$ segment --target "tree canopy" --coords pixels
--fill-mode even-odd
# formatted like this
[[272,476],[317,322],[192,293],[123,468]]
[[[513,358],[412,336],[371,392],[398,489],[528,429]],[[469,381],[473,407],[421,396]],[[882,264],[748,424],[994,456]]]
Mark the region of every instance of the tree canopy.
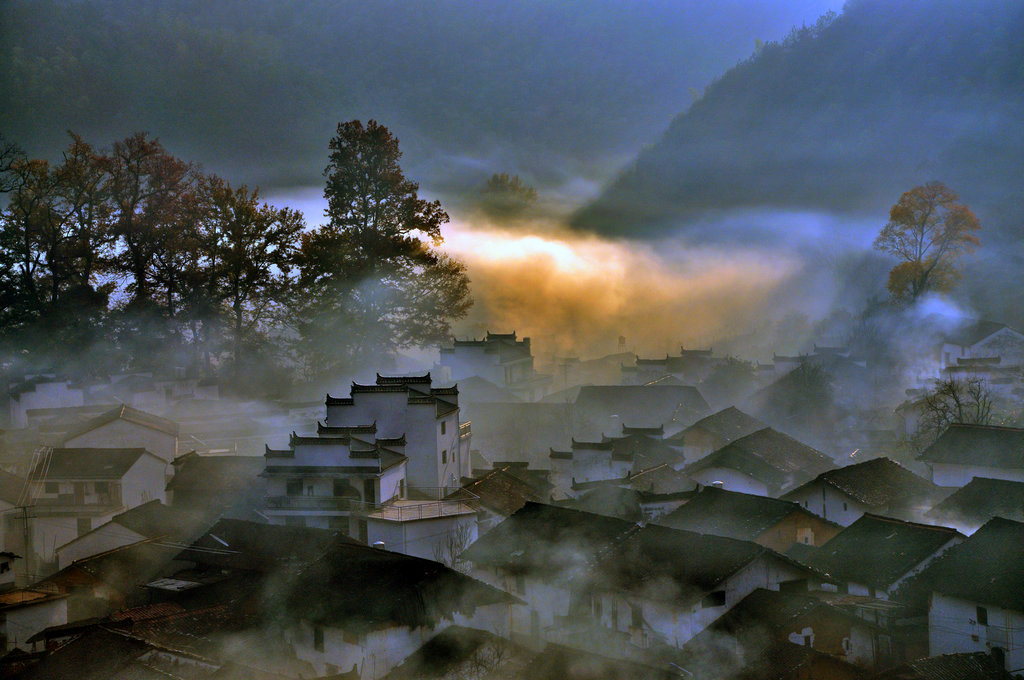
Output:
[[405,177],[399,164],[401,156],[398,141],[386,127],[370,119],[365,126],[358,120],[340,123],[329,145],[329,162],[324,171],[327,225],[303,235],[298,257],[300,298],[292,307],[292,318],[299,337],[297,345],[311,373],[354,367],[413,346],[438,343],[449,338],[451,321],[463,317],[471,305],[469,282],[463,265],[435,248],[442,243],[441,226],[449,220],[440,203],[418,197],[418,185]]
[[967,206],[959,203],[957,194],[940,182],[930,182],[903,193],[898,202],[891,208],[889,220],[874,241],[875,248],[898,258],[899,262],[890,272],[887,286],[893,301],[910,304],[929,291],[944,292],[951,289],[960,276],[959,262],[963,256],[972,252],[981,244],[975,233],[980,229],[980,222]]

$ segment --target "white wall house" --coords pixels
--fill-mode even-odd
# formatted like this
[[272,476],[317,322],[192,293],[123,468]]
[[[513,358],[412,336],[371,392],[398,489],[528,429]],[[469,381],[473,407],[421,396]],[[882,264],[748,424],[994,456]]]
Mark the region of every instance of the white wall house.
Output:
[[8,388],[9,406],[8,418],[11,426],[17,428],[23,428],[28,425],[27,410],[83,406],[85,402],[85,392],[82,387],[51,375],[30,376]]
[[931,482],[942,487],[963,487],[976,477],[1024,482],[1024,428],[1018,428],[984,425],[958,424],[950,425],[918,458],[928,466],[931,472]]
[[509,334],[497,334],[488,332],[485,338],[480,340],[453,340],[452,346],[440,348],[440,364],[448,373],[448,378],[453,381],[477,376],[502,387],[524,401],[535,401],[546,394],[551,382],[551,377],[535,373],[530,337],[518,339],[514,331]]
[[141,447],[169,463],[178,455],[178,425],[172,421],[125,405],[121,405],[83,423],[66,434],[61,443],[62,447],[75,448],[130,448]]
[[375,424],[378,437],[390,439],[405,438],[404,454],[408,457],[407,476],[409,485],[425,488],[447,487],[454,490],[461,484],[460,479],[471,474],[468,431],[463,434],[460,427],[457,387],[433,388],[430,373],[417,377],[377,377],[376,385],[362,385],[353,383],[349,397],[339,398],[328,395],[326,401],[326,426],[331,427],[348,427]]

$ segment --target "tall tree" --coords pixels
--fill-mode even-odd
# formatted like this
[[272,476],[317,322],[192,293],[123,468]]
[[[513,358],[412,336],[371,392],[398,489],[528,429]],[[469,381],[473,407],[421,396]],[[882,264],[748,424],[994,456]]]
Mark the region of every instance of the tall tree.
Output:
[[981,243],[975,233],[980,229],[980,221],[967,206],[959,203],[957,194],[940,182],[930,182],[905,192],[891,209],[889,220],[874,241],[875,248],[899,258],[899,262],[890,272],[887,286],[893,300],[899,303],[912,303],[928,291],[949,291],[960,277],[959,262],[963,256],[972,252]]
[[399,165],[399,143],[387,128],[372,120],[364,126],[359,120],[339,124],[336,136],[331,140],[329,162],[325,170],[328,223],[316,231],[304,234],[298,260],[300,265],[299,288],[304,300],[293,308],[295,324],[300,334],[300,350],[316,370],[356,366],[358,362],[378,361],[402,348],[441,342],[450,335],[450,322],[463,316],[471,304],[464,265],[436,250],[442,242],[441,227],[449,219],[439,202],[418,198],[418,184],[406,179]]
[[209,213],[208,217],[213,237],[209,254],[216,294],[226,307],[229,319],[232,358],[236,373],[249,362],[249,350],[254,349],[262,335],[261,328],[273,316],[277,304],[284,301],[291,288],[290,274],[305,223],[301,213],[287,208],[279,209],[261,202],[258,190],[250,190],[245,186],[232,188],[230,184],[218,177],[208,177],[202,182]]

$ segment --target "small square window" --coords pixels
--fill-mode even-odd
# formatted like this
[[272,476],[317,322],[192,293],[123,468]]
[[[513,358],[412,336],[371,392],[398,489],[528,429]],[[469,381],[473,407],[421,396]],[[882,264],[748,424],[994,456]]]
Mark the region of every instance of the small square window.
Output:
[[59,483],[55,482],[46,482],[44,486],[44,490],[46,494],[59,494]]
[[303,484],[302,480],[288,480],[286,483],[286,495],[291,496],[298,496],[302,495],[303,488]]

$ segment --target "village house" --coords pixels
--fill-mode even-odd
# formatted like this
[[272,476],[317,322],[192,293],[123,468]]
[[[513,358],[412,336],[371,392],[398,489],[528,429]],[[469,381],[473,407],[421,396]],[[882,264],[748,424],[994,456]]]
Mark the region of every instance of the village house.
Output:
[[253,513],[263,511],[263,500],[266,495],[266,477],[261,475],[265,467],[265,456],[219,455],[200,455],[193,451],[178,457],[171,463],[175,473],[166,486],[167,504],[178,509],[211,512],[238,519],[256,519]]
[[57,548],[103,524],[124,511],[153,500],[165,500],[164,486],[167,465],[164,460],[143,448],[59,448],[45,450],[36,458],[30,477],[31,495],[20,521],[29,523],[27,529],[22,525],[15,528],[27,536],[29,544],[24,547],[28,573],[41,574],[55,561]]
[[953,423],[916,459],[926,464],[930,470],[932,483],[944,487],[963,487],[976,477],[1024,482],[1024,429],[989,425],[977,425]]
[[478,530],[480,536],[513,514],[529,502],[544,502],[550,499],[551,485],[526,472],[528,466],[508,463],[470,479],[464,480],[463,489],[477,498]]
[[153,500],[114,516],[109,521],[58,547],[56,553],[58,569],[63,569],[73,562],[121,547],[148,540],[157,539],[173,543],[188,544],[205,531],[215,518],[206,513],[184,510],[166,505],[159,500]]
[[30,638],[40,631],[51,626],[67,623],[68,619],[67,602],[68,595],[49,589],[39,589],[9,590],[0,594],[0,651],[4,654],[16,649],[26,652],[39,651],[34,648],[41,644],[29,642]]
[[849,526],[865,513],[910,519],[921,519],[930,507],[945,494],[940,488],[888,458],[883,457],[823,472],[814,479],[782,496],[784,500],[795,502],[816,515],[844,526]]
[[467,414],[471,421],[473,450],[488,463],[505,462],[528,463],[531,469],[548,469],[550,465],[548,457],[550,449],[568,450],[572,437],[572,404],[539,402],[531,403],[495,403],[471,403],[467,408]]
[[1014,674],[1024,672],[1024,639],[1020,634],[1024,624],[1024,523],[996,517],[989,521],[963,542],[932,563],[915,581],[913,588],[930,592],[928,612],[929,652],[932,656],[970,652],[981,652],[992,656],[997,665]]
[[461,557],[472,566],[472,574],[521,598],[526,604],[512,606],[511,632],[582,649],[600,645],[606,655],[626,659],[658,653],[664,647],[677,648],[756,587],[777,588],[781,582],[806,581],[813,572],[757,544],[650,525],[643,528],[621,519],[528,502],[521,510],[473,544]]
[[784,552],[797,543],[807,545],[820,546],[836,535],[842,529],[839,525],[824,519],[793,502],[709,487],[704,487],[687,502],[672,512],[655,520],[658,524],[677,529],[755,542],[778,552]]
[[9,384],[7,397],[8,410],[7,419],[12,428],[25,428],[29,424],[27,414],[28,410],[39,409],[84,406],[86,390],[83,386],[52,374],[27,375],[22,380]]
[[1000,358],[1003,364],[1021,365],[1024,361],[1024,334],[1002,323],[980,320],[975,322],[961,326],[943,338],[940,353],[941,364],[944,369],[959,366],[958,359],[983,359]]
[[179,429],[176,423],[156,415],[122,404],[82,423],[64,433],[59,445],[66,448],[128,448],[142,447],[168,464],[178,455],[178,439]]
[[894,667],[871,677],[872,680],[1013,680],[1014,676],[1007,672],[1001,663],[997,665],[996,659],[990,654],[982,652],[956,653],[918,659]]
[[463,340],[453,339],[451,347],[440,347],[440,365],[448,370],[447,380],[455,382],[476,376],[507,390],[519,399],[529,402],[535,401],[547,393],[552,376],[539,374],[535,370],[530,338],[518,339],[514,331],[507,334],[487,333],[484,339]]
[[699,420],[666,440],[669,445],[681,447],[685,460],[692,463],[738,439],[765,428],[766,424],[734,407],[730,406]]
[[404,453],[405,439],[378,439],[376,425],[340,427],[330,427],[320,424],[316,437],[291,434],[288,447],[283,449],[266,448],[264,476],[266,480],[265,512],[272,523],[340,530],[367,541],[365,520],[359,520],[352,512],[365,507],[374,507],[392,499],[406,497],[406,467],[408,459]]
[[965,486],[957,490],[926,513],[927,517],[943,525],[959,527],[964,533],[970,534],[996,516],[1017,521],[1024,521],[1024,482],[1002,480],[975,477]]
[[471,474],[470,447],[470,431],[460,427],[459,410],[459,393],[457,387],[433,388],[431,376],[427,374],[422,376],[402,377],[377,376],[375,385],[352,384],[349,398],[327,396],[325,427],[341,428],[374,424],[381,439],[406,440],[404,453],[408,456],[407,476],[409,485],[424,488],[458,488],[461,478]]
[[866,513],[819,548],[803,552],[800,561],[828,577],[841,592],[887,600],[911,577],[920,572],[939,556],[964,540],[964,536],[952,528],[914,523]]
[[832,467],[833,461],[817,450],[771,428],[765,428],[735,440],[684,468],[683,472],[703,486],[717,486],[730,490],[761,495],[775,496],[793,489]]
[[713,369],[724,360],[714,357],[712,349],[688,349],[681,347],[679,356],[666,355],[663,359],[646,359],[637,357],[634,365],[623,365],[621,368],[623,384],[642,385],[665,376],[671,376],[677,379],[683,384],[696,384],[708,376]]
[[852,610],[829,602],[809,593],[756,589],[683,646],[683,666],[698,677],[733,677],[757,661],[760,656],[774,644],[789,643],[803,646],[866,670],[873,670],[891,664],[891,657],[880,657],[879,638],[887,634],[885,629],[860,617]]
[[662,428],[665,433],[670,435],[691,424],[708,413],[710,408],[696,387],[685,385],[674,385],[655,384],[651,385],[587,385],[580,387],[572,402],[572,434],[579,440],[601,440],[604,436],[613,437],[623,436],[623,426],[637,428]]

